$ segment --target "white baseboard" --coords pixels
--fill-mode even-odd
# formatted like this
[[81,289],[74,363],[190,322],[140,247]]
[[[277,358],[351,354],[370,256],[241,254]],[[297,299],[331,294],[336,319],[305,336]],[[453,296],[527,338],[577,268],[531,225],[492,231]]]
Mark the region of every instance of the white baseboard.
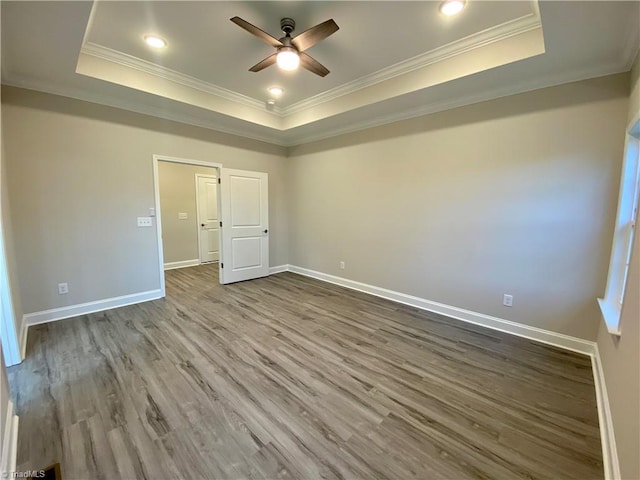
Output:
[[289,271],[289,265],[285,264],[283,265],[276,266],[272,267],[269,267],[269,274],[275,274],[284,272]]
[[596,395],[603,457],[604,471],[606,480],[615,480],[620,479],[620,470],[615,437],[614,428],[603,369],[598,347],[596,343],[592,359],[592,364]]
[[488,315],[440,303],[390,290],[331,275],[295,266],[290,264],[289,271],[383,298],[471,323],[514,335],[584,354],[591,356],[594,352],[595,342],[590,341],[530,326]]
[[19,418],[15,415],[13,402],[9,400],[7,408],[5,429],[4,430],[2,440],[2,450],[0,460],[0,475],[4,478],[14,478],[10,475],[16,471],[17,450],[18,430]]
[[192,259],[190,260],[174,262],[168,262],[163,265],[165,271],[174,269],[190,267],[197,266],[201,264],[200,259]]
[[90,302],[26,314],[23,317],[23,323],[26,328],[35,325],[64,319],[110,309],[148,301],[164,297],[161,289],[116,297]]

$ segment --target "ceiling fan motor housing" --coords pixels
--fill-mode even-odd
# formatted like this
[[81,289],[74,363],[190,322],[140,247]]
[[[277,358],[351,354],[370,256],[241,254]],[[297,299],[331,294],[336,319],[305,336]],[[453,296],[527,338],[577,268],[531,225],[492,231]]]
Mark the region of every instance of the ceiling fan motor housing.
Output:
[[281,29],[287,36],[291,34],[295,29],[295,21],[290,18],[286,17],[281,19],[280,23]]

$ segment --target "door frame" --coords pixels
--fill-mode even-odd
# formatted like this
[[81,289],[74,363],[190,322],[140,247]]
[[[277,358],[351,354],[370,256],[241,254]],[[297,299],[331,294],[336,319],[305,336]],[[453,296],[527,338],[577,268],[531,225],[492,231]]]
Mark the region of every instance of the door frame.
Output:
[[[196,214],[197,224],[200,225],[200,214],[199,191],[199,178],[215,178],[219,180],[220,177],[211,175],[195,173],[195,178],[196,207]],[[200,229],[198,229],[198,254],[201,266],[203,263],[202,259],[201,240]],[[221,209],[219,203],[220,200],[219,187],[216,190],[216,194],[218,201],[217,209],[218,211],[218,222],[220,222],[220,211]],[[221,248],[219,243],[219,259],[217,263],[221,263],[220,262],[221,255]],[[218,235],[220,241],[220,228],[218,225]],[[216,170],[220,173],[219,169]],[[215,263],[217,262],[208,262],[211,263]]]
[[[20,338],[16,326],[12,292],[11,280],[8,271],[4,227],[4,218],[0,218],[0,278],[2,281],[0,283],[0,337],[2,354],[4,355],[5,365],[10,366],[21,363],[25,357],[25,345],[24,339]],[[24,324],[21,330],[24,330]]]
[[[183,158],[158,154],[154,154],[152,160],[153,178],[155,218],[158,253],[158,269],[160,281],[161,296],[165,298],[166,294],[162,232],[161,214],[158,161],[160,161],[207,167],[216,168],[218,178],[220,178],[222,163]],[[220,189],[217,189],[218,203],[218,215],[219,219],[221,206],[220,201]],[[219,231],[220,258],[222,258],[221,229]]]

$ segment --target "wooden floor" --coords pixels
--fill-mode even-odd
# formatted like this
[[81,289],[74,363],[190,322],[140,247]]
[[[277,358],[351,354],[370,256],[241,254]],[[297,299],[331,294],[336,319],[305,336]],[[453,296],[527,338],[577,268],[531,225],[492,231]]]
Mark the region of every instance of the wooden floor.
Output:
[[30,328],[26,362],[10,369],[10,381],[19,416],[18,470],[38,469],[60,461],[64,479],[169,478],[237,479],[248,478],[334,479],[603,478],[603,469],[592,372],[589,358],[446,318],[290,273],[227,286],[217,285],[217,265],[167,271],[167,298]]

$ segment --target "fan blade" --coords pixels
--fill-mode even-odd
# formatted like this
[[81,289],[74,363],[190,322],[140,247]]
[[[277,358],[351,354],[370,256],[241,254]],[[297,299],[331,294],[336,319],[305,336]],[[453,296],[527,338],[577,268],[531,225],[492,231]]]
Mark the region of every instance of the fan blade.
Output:
[[300,65],[304,68],[322,77],[324,77],[331,72],[325,67],[310,56],[303,52],[299,52],[300,60]]
[[254,72],[258,72],[276,63],[276,59],[277,55],[275,53],[264,59],[249,69],[249,71]]
[[236,16],[230,19],[234,23],[262,40],[273,47],[279,47],[284,45],[280,41],[257,27],[244,20]]
[[291,43],[301,52],[311,47],[320,41],[326,38],[337,31],[339,27],[332,18],[307,30],[298,35],[291,40]]

